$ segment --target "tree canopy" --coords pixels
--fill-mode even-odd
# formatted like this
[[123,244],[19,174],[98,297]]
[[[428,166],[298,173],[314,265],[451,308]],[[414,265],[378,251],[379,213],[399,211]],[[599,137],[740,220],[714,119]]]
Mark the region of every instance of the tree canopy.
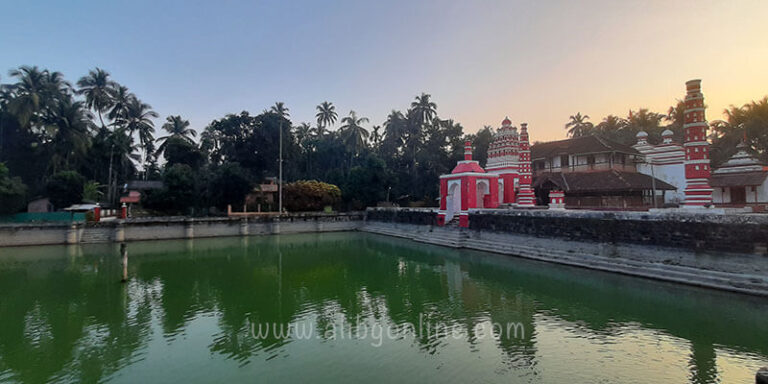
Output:
[[[95,67],[73,85],[61,73],[30,65],[11,70],[0,86],[0,164],[0,199],[23,202],[30,197],[49,194],[61,205],[85,198],[115,205],[126,181],[137,179],[163,180],[165,188],[146,194],[147,207],[170,213],[206,213],[212,206],[223,210],[227,204],[240,205],[252,187],[278,175],[278,154],[282,137],[284,179],[288,182],[307,180],[338,186],[341,200],[333,204],[342,209],[358,209],[386,201],[402,205],[436,206],[439,193],[439,175],[449,172],[463,156],[463,141],[472,140],[475,158],[484,166],[487,149],[493,139],[494,128],[488,125],[471,134],[439,109],[435,98],[424,92],[413,97],[405,110],[392,109],[384,121],[374,122],[353,110],[340,116],[333,101],[323,100],[314,108],[314,122],[291,122],[290,107],[280,101],[256,114],[248,111],[227,114],[203,126],[194,126],[178,111],[161,116],[105,70]],[[598,135],[632,146],[640,129],[647,132],[650,143],[660,143],[663,130],[671,129],[679,142],[682,138],[684,105],[676,100],[665,114],[640,107],[626,115],[612,114],[595,120],[580,112],[570,116],[565,126],[569,137]],[[752,152],[768,162],[768,97],[739,107],[731,106],[721,119],[711,123],[712,160],[716,165],[732,155],[738,142],[745,141]],[[9,203],[5,211],[22,209],[22,203]],[[157,138],[157,123],[163,133]],[[285,206],[292,207],[288,195]],[[710,119],[717,114],[709,110]]]

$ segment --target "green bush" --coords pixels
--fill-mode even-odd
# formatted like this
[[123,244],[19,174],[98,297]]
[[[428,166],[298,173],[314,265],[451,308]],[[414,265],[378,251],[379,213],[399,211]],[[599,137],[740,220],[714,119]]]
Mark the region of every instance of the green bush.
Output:
[[51,202],[56,209],[62,209],[74,204],[82,202],[85,180],[83,176],[74,171],[62,171],[53,175],[46,185],[46,190]]
[[215,170],[209,187],[209,191],[212,205],[224,210],[229,203],[234,207],[241,206],[244,201],[246,196],[252,189],[250,181],[245,172],[238,163],[227,163]]
[[19,177],[11,177],[9,170],[4,163],[0,163],[0,214],[10,214],[19,212],[25,205],[25,200],[27,189]]
[[289,183],[284,185],[284,190],[285,206],[287,210],[295,212],[306,211],[322,211],[326,206],[337,207],[341,199],[341,190],[335,185],[313,180],[308,181],[300,181]]
[[183,164],[176,164],[166,168],[163,175],[164,188],[160,190],[147,191],[146,195],[142,200],[142,205],[147,208],[167,213],[178,214],[187,214],[191,208],[199,205],[199,196],[197,183],[198,179],[205,179],[204,175],[197,174],[189,165]]

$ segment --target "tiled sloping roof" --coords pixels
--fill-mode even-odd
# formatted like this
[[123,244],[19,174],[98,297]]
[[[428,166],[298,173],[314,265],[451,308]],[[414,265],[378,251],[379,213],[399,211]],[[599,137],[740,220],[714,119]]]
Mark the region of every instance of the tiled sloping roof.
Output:
[[471,172],[476,173],[485,173],[485,170],[481,167],[479,165],[477,161],[459,161],[456,167],[452,170],[452,174]]
[[752,186],[761,185],[765,180],[768,175],[768,172],[761,171],[759,172],[713,174],[710,178],[710,185],[713,187],[747,186]]
[[629,146],[596,136],[593,135],[557,141],[536,144],[531,147],[531,159],[538,159],[546,158],[568,154],[570,155],[596,153],[613,152],[617,152],[629,154],[640,154],[637,150]]
[[[614,170],[597,172],[575,172],[571,173],[549,172],[542,173],[534,177],[533,186],[538,187],[542,185],[548,181],[567,192],[589,192],[612,191],[628,191],[651,190],[654,186],[653,177],[641,173],[631,172],[626,172]],[[659,179],[655,179],[655,188],[658,190],[675,190],[675,187]]]
[[164,185],[162,181],[142,180],[129,180],[127,183],[127,189],[139,190],[158,189],[162,189]]

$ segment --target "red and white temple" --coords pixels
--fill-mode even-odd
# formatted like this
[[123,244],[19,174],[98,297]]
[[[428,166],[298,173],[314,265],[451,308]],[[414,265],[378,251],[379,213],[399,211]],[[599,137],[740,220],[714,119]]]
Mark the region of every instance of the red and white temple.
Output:
[[438,225],[443,225],[457,218],[461,227],[469,227],[469,209],[497,208],[501,205],[524,207],[533,207],[535,202],[531,182],[530,148],[526,124],[522,124],[520,136],[509,119],[505,118],[488,149],[487,171],[480,166],[478,162],[472,159],[472,149],[470,141],[465,143],[465,159],[459,162],[450,174],[440,176],[440,208],[438,212]]

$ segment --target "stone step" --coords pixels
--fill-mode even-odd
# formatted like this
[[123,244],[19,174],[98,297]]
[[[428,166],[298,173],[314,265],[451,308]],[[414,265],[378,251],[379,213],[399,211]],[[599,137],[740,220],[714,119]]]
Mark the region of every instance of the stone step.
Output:
[[85,228],[82,233],[80,240],[81,243],[106,243],[112,241],[112,232],[111,228],[100,228]]
[[692,285],[707,286],[752,293],[763,294],[768,291],[768,276],[741,274],[705,270],[685,266],[648,262],[623,258],[603,256],[598,254],[587,254],[539,246],[516,243],[506,243],[492,240],[472,238],[463,230],[442,228],[429,232],[423,231],[411,232],[389,227],[374,225],[367,225],[362,230],[415,240],[419,242],[455,248],[464,248],[523,257],[531,259],[605,271],[678,282]]
[[768,287],[768,278],[755,275],[736,275],[725,272],[705,271],[690,267],[638,262],[634,260],[610,258],[594,255],[587,258],[566,252],[554,250],[546,250],[522,245],[508,246],[481,240],[473,240],[469,248],[486,251],[515,255],[550,262],[554,261],[559,263],[596,269],[630,274],[653,278],[663,278],[667,280],[673,280],[690,284],[703,285],[707,283],[712,285],[736,287],[745,290],[758,290],[765,291]]

